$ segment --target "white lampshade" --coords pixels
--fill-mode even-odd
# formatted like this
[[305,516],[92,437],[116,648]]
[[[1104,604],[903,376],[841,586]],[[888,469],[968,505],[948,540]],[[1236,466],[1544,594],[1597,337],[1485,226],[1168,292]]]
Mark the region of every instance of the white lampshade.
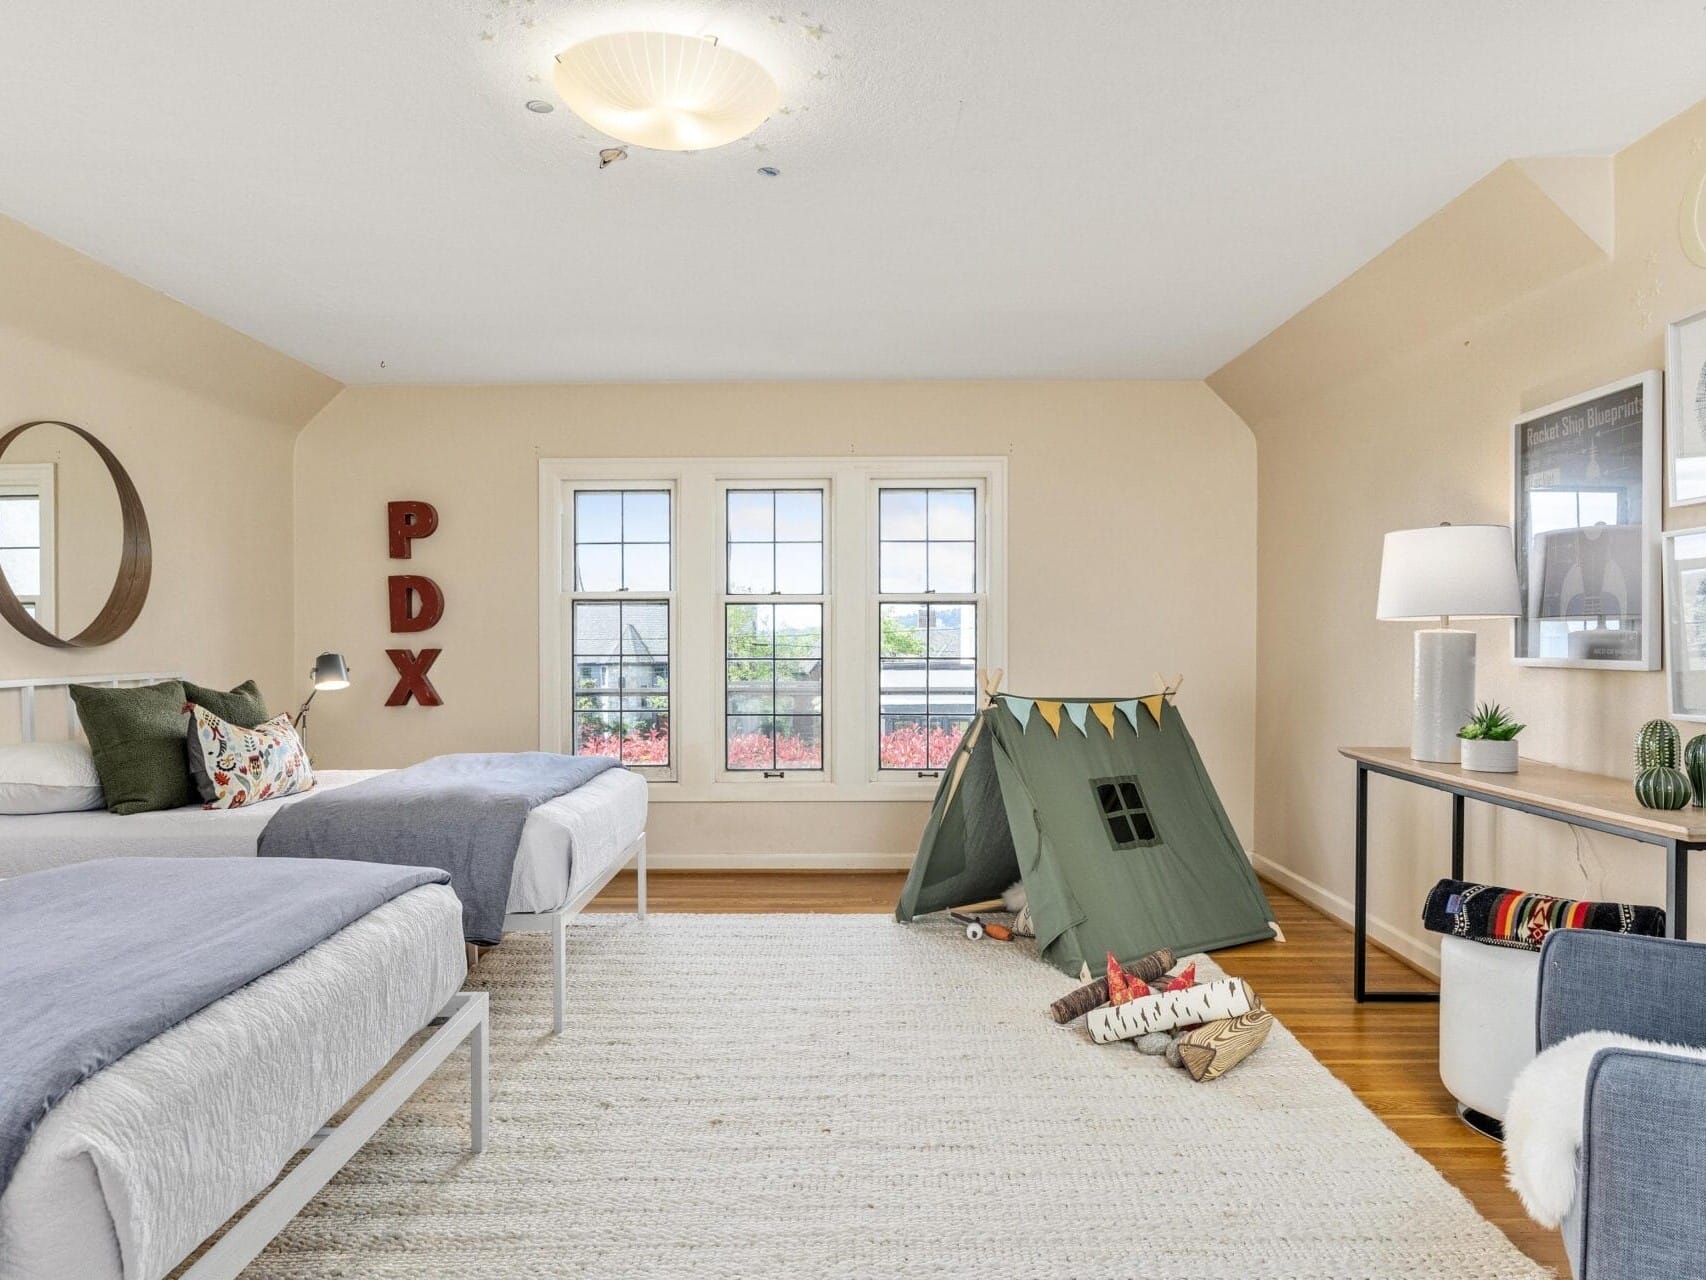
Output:
[[1434,527],[1389,532],[1385,537],[1376,617],[1385,621],[1442,618],[1513,617],[1521,613],[1511,529],[1501,525],[1443,525]]
[[629,32],[600,36],[575,45],[557,55],[554,83],[566,104],[591,126],[621,141],[657,150],[694,151],[725,145],[747,135],[765,121],[780,100],[776,81],[755,60],[707,38],[654,32]]

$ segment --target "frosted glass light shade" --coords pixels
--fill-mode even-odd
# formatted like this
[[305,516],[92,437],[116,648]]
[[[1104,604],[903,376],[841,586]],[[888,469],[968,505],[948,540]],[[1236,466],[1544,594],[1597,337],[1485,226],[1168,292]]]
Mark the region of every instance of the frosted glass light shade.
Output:
[[1511,529],[1506,525],[1446,525],[1390,532],[1385,536],[1376,617],[1382,620],[1432,619],[1442,617],[1515,617],[1521,612]]
[[601,36],[576,44],[557,55],[553,83],[568,106],[591,126],[621,141],[647,148],[672,151],[695,151],[721,146],[743,137],[763,123],[780,100],[775,80],[755,60],[706,38],[654,32],[629,32]]

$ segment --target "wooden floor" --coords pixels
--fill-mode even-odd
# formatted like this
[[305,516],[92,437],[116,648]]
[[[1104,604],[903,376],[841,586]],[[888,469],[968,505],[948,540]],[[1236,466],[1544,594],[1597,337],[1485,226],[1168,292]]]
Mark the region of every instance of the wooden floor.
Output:
[[[1358,1005],[1350,998],[1351,935],[1344,927],[1270,884],[1266,888],[1288,942],[1254,944],[1218,952],[1215,958],[1230,972],[1248,979],[1268,1006],[1313,1054],[1354,1091],[1366,1105],[1465,1194],[1527,1254],[1569,1275],[1559,1235],[1529,1221],[1505,1183],[1499,1146],[1461,1125],[1437,1074],[1437,1005]],[[649,879],[649,905],[656,911],[733,912],[886,912],[893,909],[903,877],[899,873],[653,872]],[[1401,963],[1380,953],[1371,953],[1371,988],[1432,985]],[[633,877],[625,873],[593,904],[593,910],[633,910]]]

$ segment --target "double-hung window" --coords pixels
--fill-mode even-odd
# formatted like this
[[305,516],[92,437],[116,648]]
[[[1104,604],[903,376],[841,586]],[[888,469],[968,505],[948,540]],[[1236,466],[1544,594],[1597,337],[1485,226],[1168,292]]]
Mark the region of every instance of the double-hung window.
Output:
[[565,568],[569,571],[572,749],[577,754],[610,755],[645,770],[668,770],[671,765],[671,642],[673,605],[673,494],[670,488],[611,487],[574,489]]
[[723,618],[724,769],[731,773],[756,773],[780,779],[793,772],[821,772],[824,768],[826,594],[825,589],[825,488],[755,488],[730,486],[723,491],[725,536]]
[[980,591],[980,517],[977,486],[945,484],[927,486],[879,485],[877,501],[878,610],[877,663],[878,734],[875,748],[878,770],[929,774],[945,768],[976,712]]
[[1005,635],[1004,458],[725,457],[541,461],[541,745],[547,750],[613,755],[657,783],[654,800],[878,801],[929,796],[978,711],[978,669],[1003,666]]
[[54,625],[53,608],[54,547],[53,528],[53,463],[35,464],[0,464],[0,573],[26,613],[50,628]]

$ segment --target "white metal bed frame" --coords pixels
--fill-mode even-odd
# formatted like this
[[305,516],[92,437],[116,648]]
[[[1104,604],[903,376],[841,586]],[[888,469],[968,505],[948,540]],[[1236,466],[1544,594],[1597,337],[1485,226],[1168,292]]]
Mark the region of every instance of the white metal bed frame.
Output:
[[[507,913],[503,925],[504,932],[550,933],[552,941],[553,990],[553,1034],[561,1034],[565,1028],[566,1010],[567,921],[579,913],[630,863],[636,870],[637,917],[643,921],[647,915],[647,839],[645,831],[606,869],[561,905],[552,911]],[[0,691],[17,691],[20,701],[20,725],[22,742],[35,741],[39,691],[59,688],[64,691],[67,730],[74,736],[81,730],[69,689],[72,684],[125,687],[185,678],[179,671],[109,675],[40,677],[0,680]]]
[[221,1237],[181,1276],[179,1280],[233,1280],[417,1090],[433,1072],[465,1039],[470,1045],[470,1151],[476,1155],[485,1151],[489,1094],[489,998],[485,992],[461,992],[453,996],[432,1024],[432,1034],[340,1123],[319,1129],[304,1149],[309,1153],[245,1212],[231,1222]]

